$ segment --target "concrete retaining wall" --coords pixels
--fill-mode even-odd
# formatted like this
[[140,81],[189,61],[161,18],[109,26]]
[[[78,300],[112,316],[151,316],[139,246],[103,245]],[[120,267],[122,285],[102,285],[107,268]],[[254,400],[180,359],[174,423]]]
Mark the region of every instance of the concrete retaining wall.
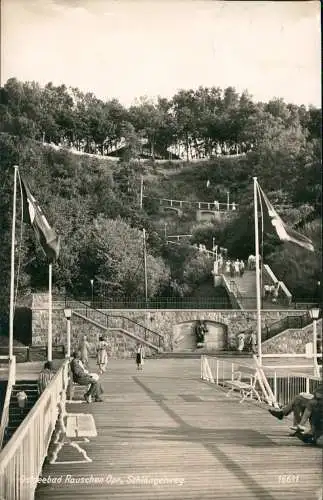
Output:
[[[236,345],[236,337],[239,332],[251,328],[256,330],[256,311],[226,310],[105,310],[104,312],[113,316],[121,315],[131,319],[150,329],[163,335],[165,342],[165,350],[178,350],[177,342],[179,325],[186,323],[186,332],[192,332],[193,324],[198,320],[203,320],[214,323],[213,333],[210,339],[210,346],[217,346],[227,349]],[[46,294],[34,294],[32,302],[32,345],[45,345],[47,341],[48,323],[48,306]],[[87,335],[90,342],[95,345],[99,336],[104,331],[95,325],[73,315],[71,323],[72,346],[76,347],[83,335]],[[118,332],[111,332],[109,336],[112,355],[116,357],[127,357],[132,356],[136,341]],[[53,344],[66,344],[66,320],[64,316],[64,303],[53,302]],[[262,312],[262,327],[267,326],[287,316],[303,316],[305,311],[290,311],[286,310],[278,311],[267,310]],[[98,317],[90,316],[99,322],[103,321],[98,312]],[[85,315],[85,310],[80,308],[76,311]],[[214,334],[215,330],[219,333]]]

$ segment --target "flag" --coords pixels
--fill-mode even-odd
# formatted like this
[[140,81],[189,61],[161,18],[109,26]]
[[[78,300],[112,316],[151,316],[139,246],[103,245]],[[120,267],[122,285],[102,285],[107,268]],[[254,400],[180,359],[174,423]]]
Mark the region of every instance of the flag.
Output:
[[60,238],[50,226],[38,203],[31,193],[27,182],[21,178],[22,183],[23,203],[23,214],[24,222],[29,223],[33,228],[36,236],[42,248],[50,263],[54,261],[58,258],[60,249]]
[[257,184],[260,197],[261,204],[263,217],[264,228],[264,232],[270,232],[274,229],[278,237],[281,241],[293,243],[310,251],[314,251],[314,247],[312,241],[307,237],[297,232],[291,228],[286,225],[276,211],[259,185]]

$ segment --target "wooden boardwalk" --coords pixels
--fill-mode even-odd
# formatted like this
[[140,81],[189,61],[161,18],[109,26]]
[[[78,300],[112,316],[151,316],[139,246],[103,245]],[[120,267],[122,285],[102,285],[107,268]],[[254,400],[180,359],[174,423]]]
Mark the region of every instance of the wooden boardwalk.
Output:
[[236,499],[255,500],[264,499],[273,500],[290,499],[315,500],[322,483],[322,450],[306,446],[295,438],[288,437],[288,422],[275,420],[267,411],[251,402],[240,404],[236,398],[226,398],[224,392],[214,386],[200,381],[200,363],[198,359],[157,359],[146,361],[143,372],[137,372],[133,361],[123,360],[110,361],[108,372],[102,378],[105,391],[103,403],[75,403],[66,405],[68,412],[93,413],[98,435],[85,442],[82,438],[75,439],[77,443],[64,445],[58,454],[56,463],[50,464],[45,460],[41,478],[48,483],[38,483],[35,500],[66,499],[151,500]]

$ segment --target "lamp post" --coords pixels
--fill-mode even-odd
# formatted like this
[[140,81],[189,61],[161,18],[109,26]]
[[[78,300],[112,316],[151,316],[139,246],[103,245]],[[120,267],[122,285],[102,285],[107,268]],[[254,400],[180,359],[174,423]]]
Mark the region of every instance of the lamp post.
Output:
[[70,309],[64,309],[64,315],[67,321],[67,349],[66,358],[70,358],[71,356],[71,322],[72,310]]
[[227,211],[229,211],[230,207],[230,193],[231,192],[227,191]]
[[310,315],[313,320],[313,360],[314,376],[319,376],[320,372],[319,367],[317,361],[317,320],[319,317],[320,313],[320,309],[317,307],[313,307],[310,311]]
[[93,306],[94,290],[94,280],[92,279],[90,280],[91,288],[91,305]]

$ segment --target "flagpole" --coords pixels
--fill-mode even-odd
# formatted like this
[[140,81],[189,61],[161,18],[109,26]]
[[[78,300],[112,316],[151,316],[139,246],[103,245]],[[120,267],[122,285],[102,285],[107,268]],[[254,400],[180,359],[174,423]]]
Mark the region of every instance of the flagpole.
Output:
[[143,250],[144,268],[144,276],[145,294],[145,301],[147,307],[148,295],[148,289],[147,270],[147,264],[146,245],[146,232],[144,228],[143,231]]
[[255,230],[255,246],[256,268],[256,290],[257,312],[257,336],[258,358],[260,366],[262,365],[262,361],[261,330],[261,301],[260,278],[259,253],[259,239],[258,216],[258,208],[257,177],[254,177],[254,208]]
[[14,181],[13,204],[12,226],[11,243],[11,265],[10,288],[10,298],[9,321],[9,351],[8,353],[10,361],[13,357],[13,336],[14,314],[14,296],[15,274],[15,238],[16,216],[16,202],[17,180],[18,166],[14,166]]
[[48,304],[48,348],[47,359],[48,361],[52,361],[52,265],[50,262],[49,267],[49,283]]
[[140,188],[140,209],[144,208],[143,207],[143,175],[141,175]]

